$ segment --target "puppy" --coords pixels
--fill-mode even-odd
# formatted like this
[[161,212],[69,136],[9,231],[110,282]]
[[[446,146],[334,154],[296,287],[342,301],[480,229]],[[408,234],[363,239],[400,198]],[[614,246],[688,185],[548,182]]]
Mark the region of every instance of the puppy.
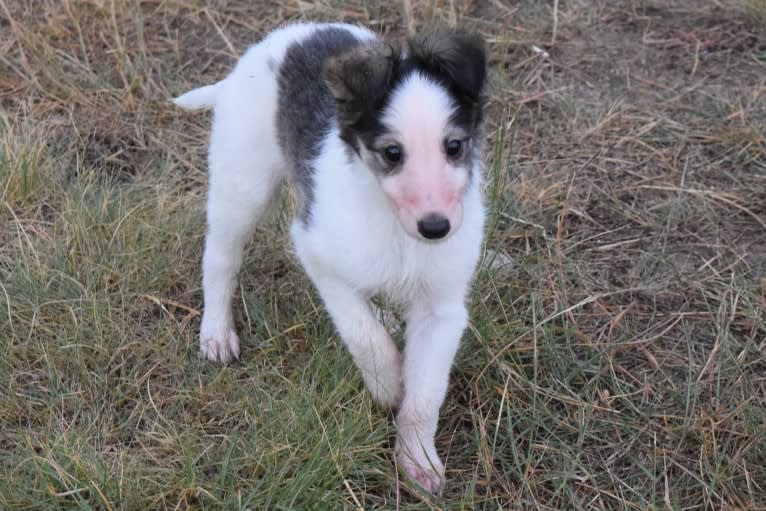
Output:
[[[261,214],[284,182],[293,183],[299,208],[290,230],[295,252],[316,288],[375,401],[397,410],[396,458],[408,475],[433,494],[442,490],[444,468],[434,445],[439,409],[445,397],[450,368],[468,319],[466,297],[479,256],[483,233],[481,132],[487,62],[482,39],[461,31],[444,31],[411,39],[402,49],[389,45],[364,28],[341,24],[294,24],[276,30],[246,52],[229,76],[215,84],[195,89],[174,100],[183,109],[215,109],[209,151],[208,227],[203,258],[204,313],[201,324],[200,349],[205,358],[226,363],[240,355],[231,309],[231,297],[244,246]],[[406,322],[406,345],[403,358],[371,308],[371,298],[381,293],[401,306]]]

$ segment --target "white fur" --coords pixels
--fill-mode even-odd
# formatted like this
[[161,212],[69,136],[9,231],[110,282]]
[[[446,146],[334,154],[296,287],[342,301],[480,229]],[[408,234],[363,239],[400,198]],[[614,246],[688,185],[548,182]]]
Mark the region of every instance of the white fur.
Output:
[[[439,409],[445,397],[451,364],[468,320],[465,300],[481,246],[484,214],[480,193],[480,168],[474,168],[471,182],[454,176],[440,179],[437,174],[454,172],[438,153],[450,111],[449,99],[439,87],[423,82],[414,84],[416,95],[402,89],[403,107],[387,121],[402,132],[404,149],[423,143],[412,164],[423,164],[422,175],[408,168],[397,178],[403,187],[418,185],[422,190],[413,218],[429,208],[450,209],[451,235],[438,243],[416,239],[415,231],[408,234],[383,183],[355,156],[349,164],[348,152],[335,129],[327,135],[317,159],[311,221],[308,227],[296,219],[290,231],[296,254],[315,285],[375,400],[387,406],[398,407],[396,452],[403,470],[432,493],[441,490],[444,469],[434,444]],[[201,326],[200,349],[205,358],[227,362],[239,356],[239,342],[231,315],[231,295],[242,260],[243,247],[272,196],[289,174],[277,141],[274,125],[278,88],[272,68],[280,63],[289,44],[308,36],[321,25],[297,24],[281,28],[247,51],[229,76],[217,84],[192,91],[174,100],[186,109],[213,107],[215,111],[209,153],[208,230],[203,260],[203,281],[205,308]],[[403,358],[371,308],[370,297],[383,292],[406,311],[406,346]],[[375,37],[368,30],[339,24],[363,38]],[[405,104],[415,98],[423,103],[422,117]],[[454,197],[459,190],[462,202]]]

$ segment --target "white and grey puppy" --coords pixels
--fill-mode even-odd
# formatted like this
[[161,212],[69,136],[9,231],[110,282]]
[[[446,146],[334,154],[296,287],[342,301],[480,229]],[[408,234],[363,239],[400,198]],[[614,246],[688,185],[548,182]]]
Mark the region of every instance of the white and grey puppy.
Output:
[[[383,42],[367,29],[341,24],[294,24],[276,30],[246,52],[230,75],[216,84],[196,89],[177,98],[174,103],[186,109],[214,108],[214,117],[209,152],[208,228],[203,259],[204,310],[199,345],[205,358],[227,362],[239,356],[240,348],[231,313],[231,298],[244,247],[254,226],[284,181],[292,182],[299,198],[299,211],[290,228],[296,254],[312,280],[375,401],[398,410],[396,453],[407,474],[432,493],[441,490],[444,470],[434,445],[439,409],[445,397],[451,364],[468,321],[466,297],[480,253],[484,222],[480,129],[483,115],[486,54],[480,37],[461,31],[445,31],[413,38],[401,49]],[[382,293],[401,306],[407,325],[404,358],[371,309],[370,298]]]

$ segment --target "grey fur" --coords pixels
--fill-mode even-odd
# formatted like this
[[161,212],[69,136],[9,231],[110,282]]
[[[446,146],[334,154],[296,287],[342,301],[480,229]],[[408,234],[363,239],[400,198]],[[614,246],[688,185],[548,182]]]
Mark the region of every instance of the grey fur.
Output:
[[299,202],[299,217],[305,224],[310,222],[313,197],[313,185],[314,170],[311,165],[319,153],[320,145],[335,121],[336,114],[335,101],[323,77],[324,66],[328,59],[344,53],[362,44],[352,33],[344,29],[332,27],[319,30],[303,41],[292,45],[287,51],[278,74],[279,96],[276,118],[278,139],[284,155],[292,167],[293,179]]
[[[383,131],[379,119],[393,85],[394,75],[400,56],[389,44],[377,41],[371,44],[358,48],[329,60],[325,66],[324,77],[335,99],[340,130],[340,137],[350,145],[358,154],[360,149],[358,137],[362,136],[362,143],[368,142]],[[363,136],[368,133],[374,136]]]

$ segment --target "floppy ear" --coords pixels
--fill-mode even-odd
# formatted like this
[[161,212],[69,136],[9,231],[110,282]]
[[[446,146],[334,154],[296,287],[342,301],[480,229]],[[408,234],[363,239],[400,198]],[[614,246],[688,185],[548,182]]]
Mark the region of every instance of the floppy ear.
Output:
[[398,53],[389,45],[381,42],[359,47],[329,60],[324,66],[324,79],[336,102],[339,121],[345,125],[350,125],[356,122],[365,113],[378,108],[388,89],[393,76],[395,63],[398,59]]
[[471,103],[482,102],[483,92],[487,71],[487,60],[485,44],[479,35],[461,30],[443,30],[427,34],[416,36],[409,41],[411,56],[422,67],[431,73],[445,81],[454,91],[457,95]]

